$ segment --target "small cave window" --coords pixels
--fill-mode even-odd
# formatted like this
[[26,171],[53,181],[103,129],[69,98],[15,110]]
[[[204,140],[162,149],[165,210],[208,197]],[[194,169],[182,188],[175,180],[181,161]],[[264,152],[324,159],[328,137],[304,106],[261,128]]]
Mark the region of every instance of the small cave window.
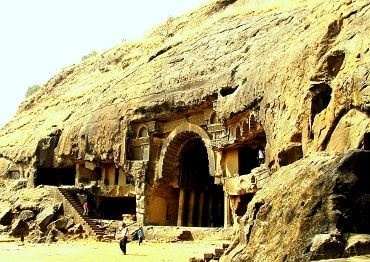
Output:
[[332,90],[330,86],[328,84],[324,83],[319,83],[321,84],[316,84],[312,85],[310,89],[312,98],[311,107],[311,120],[312,124],[313,122],[314,117],[325,109],[326,109],[329,104],[331,97]]
[[241,130],[239,126],[237,126],[236,131],[236,135],[235,133],[236,137],[236,138],[240,138],[241,136]]
[[148,137],[148,129],[144,126],[142,126],[138,131],[137,136],[138,138],[147,137]]
[[249,131],[248,125],[247,121],[243,121],[242,127],[243,133],[245,133]]
[[252,113],[249,117],[248,122],[248,129],[249,131],[252,130],[256,129],[257,123],[254,115]]
[[102,168],[100,167],[95,167],[94,170],[94,174],[92,180],[98,181],[102,179]]
[[239,202],[235,211],[236,215],[239,216],[243,216],[247,211],[247,207],[248,203],[252,200],[253,196],[253,194],[248,194],[246,195],[241,195],[240,198],[240,202]]
[[258,149],[256,148],[252,148],[248,146],[246,146],[238,148],[238,153],[239,171],[238,169],[239,175],[245,175],[250,173],[252,169],[259,166],[258,160],[257,155],[258,157]]
[[135,197],[99,197],[98,206],[97,204],[96,211],[96,217],[102,219],[116,220],[120,220],[122,219],[122,215],[126,214],[130,214],[134,216],[136,213],[136,201]]
[[237,90],[238,86],[225,86],[227,87],[222,87],[220,91],[221,96],[224,97],[234,93]]
[[35,179],[34,184],[35,182],[35,186],[42,185],[60,186],[63,185],[74,185],[75,183],[76,169],[73,167],[67,167],[65,168],[37,168]]
[[338,74],[345,58],[345,53],[341,51],[337,51],[332,55],[327,57],[327,66],[326,70],[328,74],[329,75],[333,78]]
[[210,124],[214,124],[218,121],[217,120],[216,112],[212,112],[211,116],[210,117],[210,121],[209,119]]
[[294,145],[278,153],[278,159],[280,167],[288,165],[295,162],[303,157],[302,145],[300,144],[298,145]]

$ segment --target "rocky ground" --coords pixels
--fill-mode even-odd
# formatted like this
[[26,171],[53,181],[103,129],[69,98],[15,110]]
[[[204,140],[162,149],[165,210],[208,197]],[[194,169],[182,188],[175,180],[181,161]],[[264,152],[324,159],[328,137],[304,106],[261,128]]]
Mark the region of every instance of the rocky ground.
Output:
[[240,235],[230,247],[223,261],[307,261],[325,259],[344,258],[359,255],[370,254],[370,229],[369,225],[370,196],[369,192],[370,188],[369,172],[370,156],[369,151],[355,150],[345,154],[332,155],[325,152],[314,154],[285,167],[274,173],[262,190],[258,191],[249,204],[246,214],[240,220]]
[[0,234],[4,235],[8,235],[12,237],[19,238],[23,235],[26,241],[30,243],[50,243],[62,240],[81,238],[86,238],[81,225],[75,224],[72,218],[64,216],[62,203],[56,200],[50,187],[46,186],[42,186],[35,188],[26,188],[26,180],[2,180],[0,187]]

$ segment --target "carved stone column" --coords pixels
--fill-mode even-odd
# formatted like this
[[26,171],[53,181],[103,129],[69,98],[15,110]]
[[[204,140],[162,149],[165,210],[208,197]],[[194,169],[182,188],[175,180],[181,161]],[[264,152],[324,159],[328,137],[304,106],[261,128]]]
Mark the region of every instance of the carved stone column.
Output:
[[224,193],[224,228],[229,228],[227,227],[231,226],[231,219],[230,208],[230,204],[229,197],[225,191]]
[[210,194],[208,196],[209,201],[208,202],[208,225],[206,226],[210,227],[213,226],[213,220],[214,220],[212,212],[213,210],[213,196],[211,192],[209,192]]
[[191,190],[190,193],[189,205],[188,222],[188,226],[194,226],[193,216],[194,216],[195,199],[195,191]]
[[204,193],[202,192],[200,192],[199,199],[198,216],[197,226],[198,224],[198,226],[202,226],[203,213],[204,199]]
[[178,211],[177,222],[177,226],[183,226],[183,215],[184,207],[185,193],[185,189],[181,188],[180,189],[179,196]]

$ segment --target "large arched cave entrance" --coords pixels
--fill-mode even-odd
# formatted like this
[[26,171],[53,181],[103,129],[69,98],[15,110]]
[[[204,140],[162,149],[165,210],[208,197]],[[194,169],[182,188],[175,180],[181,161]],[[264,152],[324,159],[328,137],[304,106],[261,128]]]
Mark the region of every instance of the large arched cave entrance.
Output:
[[168,145],[164,157],[162,171],[162,183],[153,190],[149,210],[149,223],[164,225],[191,226],[204,227],[220,227],[224,225],[223,217],[224,209],[224,194],[222,186],[214,184],[214,178],[210,173],[210,159],[207,149],[202,137],[195,132],[189,131],[185,131],[176,135]]

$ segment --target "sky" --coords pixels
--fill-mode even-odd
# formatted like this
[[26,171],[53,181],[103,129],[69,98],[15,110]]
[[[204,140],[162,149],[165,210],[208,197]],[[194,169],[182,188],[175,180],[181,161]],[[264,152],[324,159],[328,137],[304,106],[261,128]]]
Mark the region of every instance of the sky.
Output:
[[171,16],[178,16],[199,6],[210,1],[208,0],[111,0],[0,0],[0,128],[14,116],[20,103],[24,100],[27,89],[34,85],[43,85],[63,68],[79,62],[83,56],[95,50],[99,52],[110,48],[125,40],[133,40],[138,39],[153,28],[165,21]]

